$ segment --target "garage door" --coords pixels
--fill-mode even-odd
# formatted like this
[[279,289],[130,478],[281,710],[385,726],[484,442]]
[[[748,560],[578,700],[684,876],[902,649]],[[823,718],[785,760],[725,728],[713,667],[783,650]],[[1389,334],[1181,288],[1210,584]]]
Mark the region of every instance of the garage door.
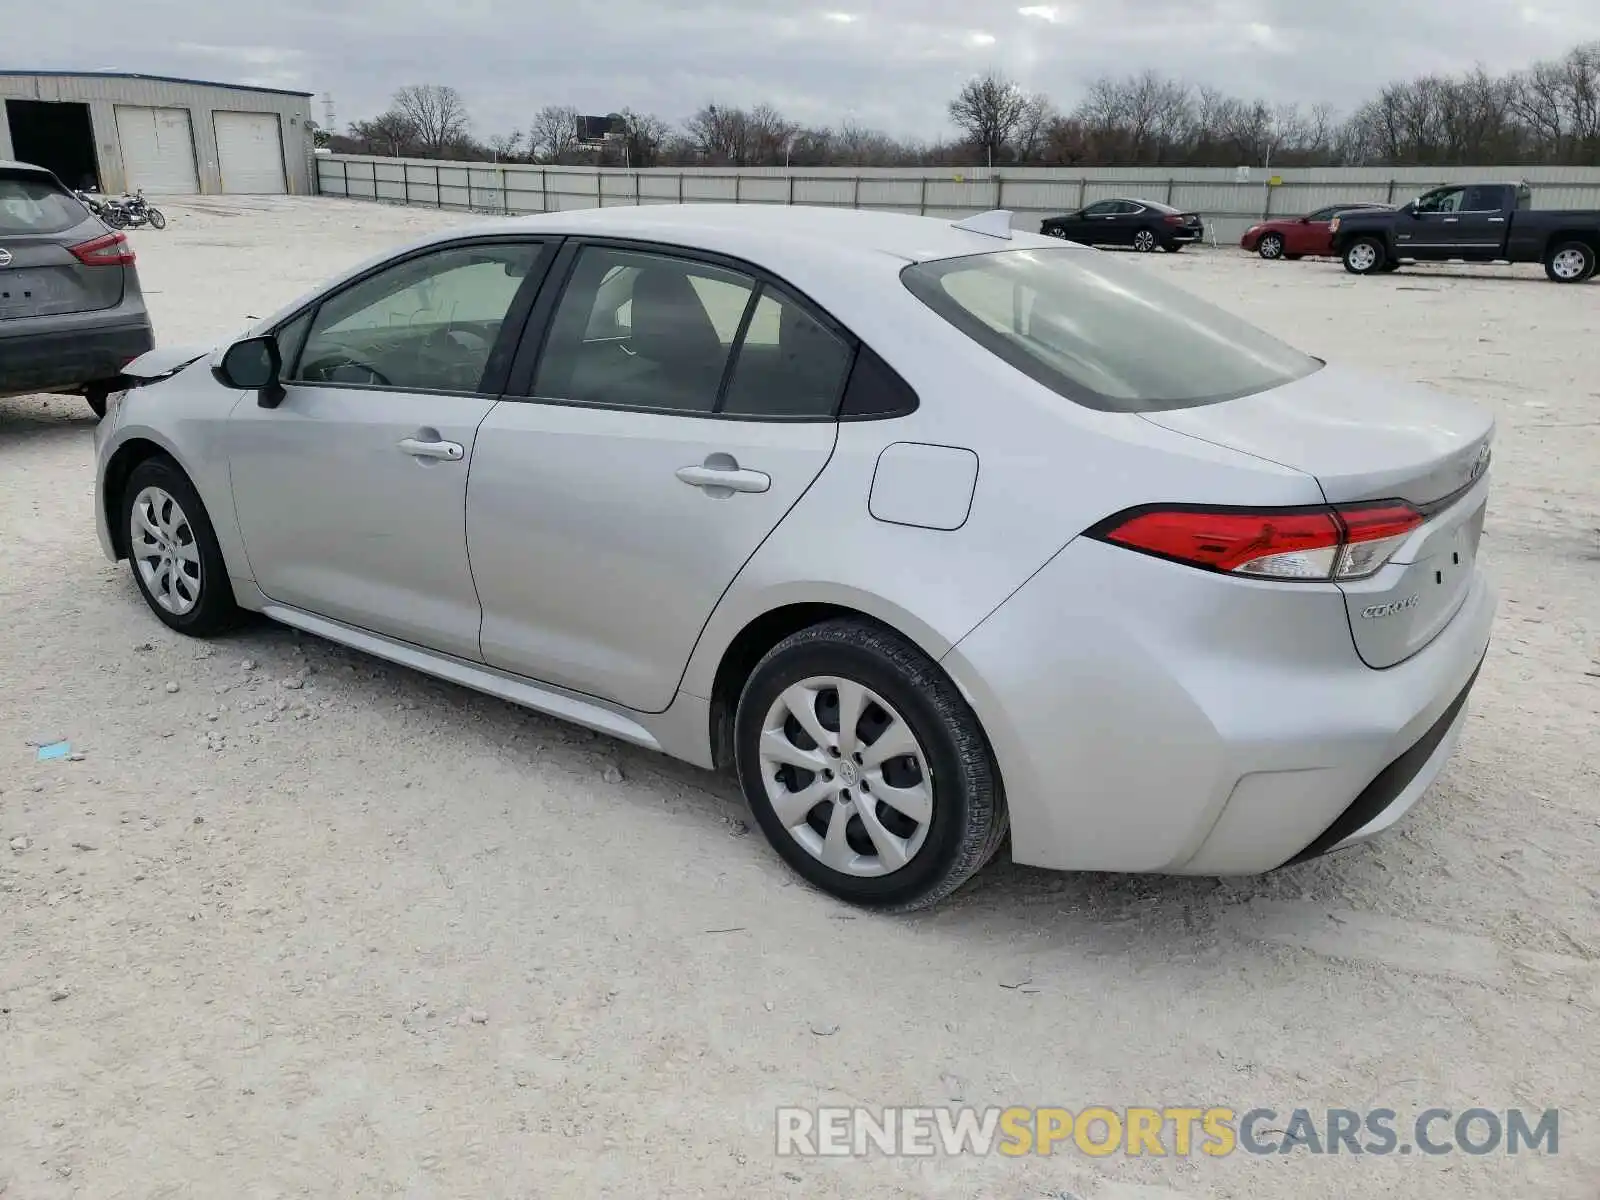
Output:
[[194,143],[187,109],[116,106],[115,115],[127,190],[142,189],[154,195],[190,194],[198,192]]
[[217,111],[213,115],[223,191],[227,193],[262,194],[280,194],[287,192],[279,120],[275,114]]

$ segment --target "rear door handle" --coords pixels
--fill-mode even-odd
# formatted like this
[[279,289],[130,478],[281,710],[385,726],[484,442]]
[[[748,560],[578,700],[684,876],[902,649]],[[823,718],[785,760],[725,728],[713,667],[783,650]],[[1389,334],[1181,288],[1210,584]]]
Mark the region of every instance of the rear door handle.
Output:
[[703,489],[708,495],[721,498],[737,493],[764,493],[771,487],[771,477],[762,472],[739,468],[737,462],[727,455],[711,455],[703,465],[680,467],[675,473],[679,480],[689,485]]
[[1444,217],[1444,223],[1457,223],[1460,219],[1456,217]]
[[398,442],[398,448],[404,453],[417,458],[459,461],[464,457],[464,450],[461,444],[444,440],[434,441],[426,441],[408,437]]
[[1498,216],[1488,218],[1488,221],[1492,223],[1505,223],[1506,218]]

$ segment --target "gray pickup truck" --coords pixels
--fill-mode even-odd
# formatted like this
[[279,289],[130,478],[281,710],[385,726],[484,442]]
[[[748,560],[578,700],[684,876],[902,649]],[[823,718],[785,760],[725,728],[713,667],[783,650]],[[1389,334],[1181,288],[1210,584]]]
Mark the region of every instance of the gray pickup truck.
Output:
[[1453,185],[1432,190],[1394,211],[1366,210],[1342,212],[1331,224],[1332,249],[1351,274],[1368,275],[1394,271],[1405,261],[1427,262],[1440,261],[1542,263],[1550,280],[1560,283],[1581,283],[1593,276],[1600,253],[1600,210],[1532,210],[1530,190],[1524,182]]

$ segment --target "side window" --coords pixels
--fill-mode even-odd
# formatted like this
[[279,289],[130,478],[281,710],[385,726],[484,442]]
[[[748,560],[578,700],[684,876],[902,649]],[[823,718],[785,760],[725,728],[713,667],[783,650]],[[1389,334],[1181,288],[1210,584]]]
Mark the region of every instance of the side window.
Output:
[[1117,210],[1119,215],[1138,215],[1146,212],[1145,206],[1132,202],[1124,201],[1119,203]]
[[1339,211],[1337,208],[1325,208],[1314,212],[1309,215],[1307,219],[1312,222],[1326,222],[1331,221],[1332,217]]
[[1441,189],[1427,194],[1419,199],[1416,210],[1420,213],[1452,213],[1460,211],[1465,188]]
[[763,285],[746,331],[720,412],[742,416],[831,418],[835,413],[851,360],[851,348],[841,338],[814,319],[800,303],[776,287]]
[[403,261],[345,289],[322,303],[311,322],[290,380],[307,384],[341,384],[448,392],[478,392],[503,322],[521,285],[543,250],[540,243],[519,242],[451,247]]
[[279,349],[284,377],[291,378],[316,311],[314,308],[305,311],[277,329],[275,335]]
[[1460,212],[1472,212],[1499,211],[1501,208],[1503,191],[1499,188],[1479,185],[1467,188]]
[[534,395],[571,401],[709,414],[714,410],[726,367],[755,289],[755,281],[742,274],[699,262],[669,256],[591,246],[581,250],[555,312],[534,383]]
[[1118,209],[1115,201],[1101,201],[1089,206],[1083,211],[1086,216],[1103,216],[1110,215]]

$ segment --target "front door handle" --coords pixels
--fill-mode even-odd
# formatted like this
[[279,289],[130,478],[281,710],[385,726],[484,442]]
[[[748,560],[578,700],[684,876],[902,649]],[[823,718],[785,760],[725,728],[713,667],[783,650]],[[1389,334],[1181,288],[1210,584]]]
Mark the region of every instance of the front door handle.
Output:
[[464,457],[464,450],[461,444],[444,440],[426,441],[408,437],[398,442],[398,448],[404,453],[417,458],[459,461]]
[[1498,216],[1488,218],[1488,221],[1492,223],[1505,223],[1506,218]]
[[1444,217],[1444,223],[1457,223],[1460,219],[1456,217]]
[[740,468],[737,462],[730,454],[712,454],[703,464],[680,467],[675,473],[677,478],[688,485],[700,488],[713,497],[722,498],[738,493],[764,493],[771,487],[771,477],[762,472]]

